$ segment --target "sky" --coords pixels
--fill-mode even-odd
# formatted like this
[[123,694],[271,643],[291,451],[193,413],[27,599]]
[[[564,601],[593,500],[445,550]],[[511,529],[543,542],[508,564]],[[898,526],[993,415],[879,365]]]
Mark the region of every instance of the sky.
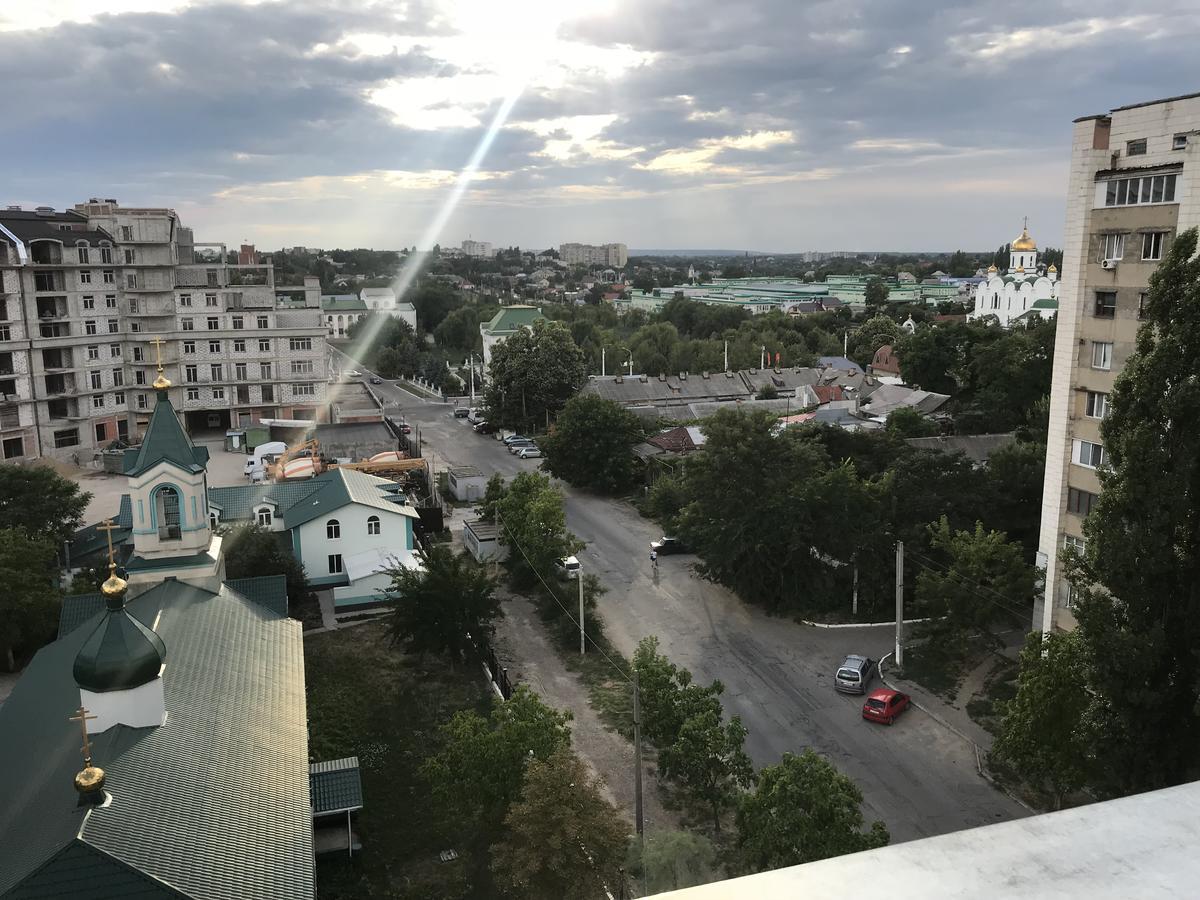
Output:
[[626,243],[630,248],[723,248],[767,251],[991,249],[1018,235],[1024,215],[1040,245],[1061,245],[1072,119],[1126,104],[1200,91],[1193,49],[1200,38],[1200,5],[1193,0],[1160,0],[1141,9],[1113,0],[917,0],[404,0],[305,0],[287,3],[226,0],[0,0],[1,203],[65,207],[97,195],[130,206],[171,206],[200,240],[325,247],[457,246],[465,238],[538,249],[569,241]]

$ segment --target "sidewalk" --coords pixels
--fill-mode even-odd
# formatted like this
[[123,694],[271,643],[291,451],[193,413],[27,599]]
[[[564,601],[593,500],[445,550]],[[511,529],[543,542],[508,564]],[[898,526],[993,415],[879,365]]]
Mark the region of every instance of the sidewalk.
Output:
[[941,724],[975,745],[980,756],[990,752],[994,739],[992,735],[973,720],[965,710],[954,706],[914,682],[899,678],[894,675],[895,668],[894,661],[886,658],[880,662],[880,678],[890,688],[904,692],[912,697],[915,706],[923,710]]

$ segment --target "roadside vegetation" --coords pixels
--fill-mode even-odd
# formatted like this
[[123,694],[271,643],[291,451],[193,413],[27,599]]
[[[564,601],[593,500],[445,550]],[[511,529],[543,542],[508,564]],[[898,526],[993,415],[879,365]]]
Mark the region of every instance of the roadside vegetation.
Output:
[[224,546],[227,578],[235,579],[284,574],[286,578],[290,616],[304,622],[306,627],[320,627],[322,619],[316,596],[309,585],[303,564],[280,541],[281,534],[269,531],[255,524],[237,526],[225,535]]

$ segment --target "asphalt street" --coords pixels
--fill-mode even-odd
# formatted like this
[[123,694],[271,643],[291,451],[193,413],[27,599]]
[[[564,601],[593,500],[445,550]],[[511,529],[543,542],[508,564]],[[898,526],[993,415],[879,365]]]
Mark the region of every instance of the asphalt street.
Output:
[[[748,731],[747,750],[757,767],[777,762],[782,753],[811,747],[831,760],[862,789],[867,820],[882,819],[896,841],[910,840],[1019,817],[1026,811],[977,774],[974,747],[917,709],[909,710],[892,728],[865,722],[860,715],[862,699],[839,695],[832,688],[832,674],[846,652],[866,653],[876,659],[891,650],[891,628],[819,629],[772,617],[744,603],[727,590],[694,575],[695,556],[663,556],[656,575],[648,559],[648,543],[660,534],[654,523],[640,517],[628,504],[579,492],[563,484],[568,528],[588,544],[579,556],[584,568],[598,574],[608,590],[600,602],[610,640],[628,657],[643,636],[656,635],[666,656],[705,682],[718,679],[726,686],[723,701],[727,714],[740,716]],[[518,461],[496,439],[474,433],[464,419],[454,419],[449,404],[424,403],[402,389],[386,383],[375,388],[399,406],[408,422],[419,425],[427,454],[434,456],[435,467],[461,463],[509,477],[539,464],[537,460]]]

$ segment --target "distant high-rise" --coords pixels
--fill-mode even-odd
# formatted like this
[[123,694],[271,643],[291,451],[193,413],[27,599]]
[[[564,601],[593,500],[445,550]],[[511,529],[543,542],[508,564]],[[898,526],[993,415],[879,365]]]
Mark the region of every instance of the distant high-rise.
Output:
[[594,245],[574,243],[560,244],[559,251],[562,261],[568,265],[607,266],[617,269],[623,269],[628,261],[628,251],[625,243],[612,243],[601,245]]
[[470,240],[463,240],[461,248],[462,252],[466,257],[481,258],[490,258],[495,256],[496,252],[491,242],[487,242]]
[[1038,562],[1046,567],[1045,599],[1033,627],[1046,631],[1074,628],[1071,588],[1063,578],[1061,552],[1064,547],[1083,548],[1083,522],[1101,490],[1097,470],[1106,463],[1100,430],[1113,384],[1133,350],[1149,279],[1178,232],[1200,224],[1200,93],[1113,109],[1110,113],[1075,120],[1070,169],[1062,283],[1057,324]]

